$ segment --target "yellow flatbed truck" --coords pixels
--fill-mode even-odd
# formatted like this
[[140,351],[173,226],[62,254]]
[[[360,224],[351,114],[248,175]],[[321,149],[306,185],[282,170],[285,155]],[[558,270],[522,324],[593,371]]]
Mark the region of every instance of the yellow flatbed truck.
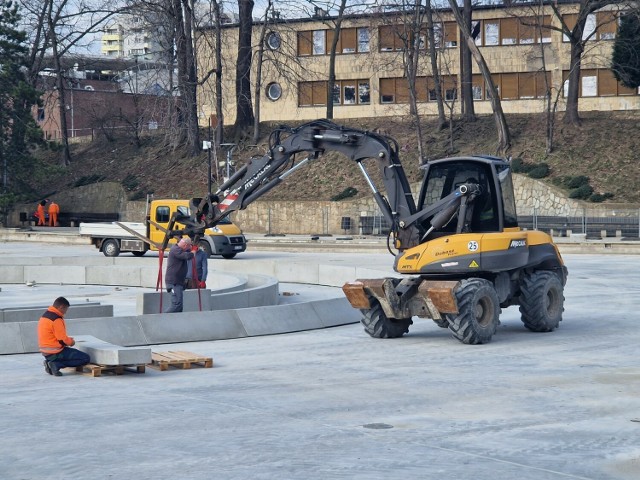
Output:
[[[178,212],[182,215],[189,216],[189,200],[183,199],[160,199],[149,202],[145,222],[81,223],[78,230],[81,236],[89,237],[92,244],[108,257],[116,257],[121,253],[130,252],[136,256],[143,256],[148,250],[157,251],[157,245],[161,245],[165,236],[166,229],[174,212]],[[247,241],[241,229],[227,218],[215,226],[206,230],[204,235],[200,238],[199,244],[209,256],[216,255],[229,259],[246,250]],[[150,244],[133,235],[120,225],[124,226],[151,240]],[[175,243],[176,239],[171,239],[169,245]]]

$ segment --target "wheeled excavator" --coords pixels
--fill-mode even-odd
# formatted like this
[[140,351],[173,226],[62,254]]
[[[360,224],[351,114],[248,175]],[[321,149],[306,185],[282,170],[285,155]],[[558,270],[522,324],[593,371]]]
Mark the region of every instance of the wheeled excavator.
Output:
[[[213,194],[192,199],[189,217],[171,218],[164,247],[171,236],[189,235],[196,244],[205,230],[214,226],[232,212],[243,209],[285,180],[297,170],[331,152],[338,152],[355,162],[364,176],[383,215],[390,226],[388,249],[395,255],[394,270],[400,274],[397,278],[363,279],[347,282],[342,288],[350,304],[361,311],[364,330],[374,338],[397,338],[407,333],[415,317],[432,319],[438,326],[449,329],[455,338],[466,344],[483,344],[489,342],[497,329],[502,308],[518,305],[524,327],[535,332],[548,332],[558,328],[564,309],[564,289],[568,273],[557,247],[545,232],[525,231],[518,226],[510,163],[502,158],[480,155],[445,158],[429,162],[421,167],[425,175],[418,196],[414,197],[398,154],[399,149],[396,141],[382,134],[341,126],[327,120],[316,120],[296,127],[280,126],[270,134],[267,154],[250,159]],[[376,185],[368,170],[373,165],[378,168],[383,189]],[[174,229],[174,222],[180,222],[185,228]]]

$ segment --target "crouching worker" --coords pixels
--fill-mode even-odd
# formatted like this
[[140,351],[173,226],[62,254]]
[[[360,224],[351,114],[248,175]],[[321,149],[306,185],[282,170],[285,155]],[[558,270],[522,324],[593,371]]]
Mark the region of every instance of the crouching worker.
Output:
[[68,300],[63,297],[58,297],[42,316],[39,320],[38,327],[38,334],[39,346],[41,353],[45,356],[44,365],[45,370],[49,375],[63,376],[59,369],[67,367],[76,367],[85,365],[89,363],[90,359],[89,355],[77,349],[71,348],[75,344],[75,340],[67,335],[64,317],[70,305]]

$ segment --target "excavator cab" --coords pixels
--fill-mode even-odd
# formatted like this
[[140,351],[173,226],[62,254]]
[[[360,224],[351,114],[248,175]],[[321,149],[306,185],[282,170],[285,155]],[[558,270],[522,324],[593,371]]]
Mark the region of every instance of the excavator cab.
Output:
[[[464,213],[465,218],[461,222],[458,216],[462,213],[458,210],[445,225],[429,234],[426,240],[456,233],[477,233],[498,232],[518,227],[513,189],[509,162],[496,157],[480,156],[458,157],[442,159],[431,162],[422,167],[425,171],[424,178],[418,201],[417,210],[420,211],[450,195],[464,185],[476,184],[480,193],[471,199]],[[434,215],[422,219],[421,230],[428,231]]]

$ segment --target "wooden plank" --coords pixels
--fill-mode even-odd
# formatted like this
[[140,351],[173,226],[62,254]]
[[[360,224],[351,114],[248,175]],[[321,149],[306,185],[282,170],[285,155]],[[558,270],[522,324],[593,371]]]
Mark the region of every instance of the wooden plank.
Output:
[[167,370],[171,366],[184,369],[190,369],[194,364],[199,365],[205,368],[213,368],[213,358],[201,356],[191,352],[181,351],[167,351],[165,352],[152,352],[152,363],[149,365],[162,371]]
[[116,375],[122,375],[126,371],[137,373],[145,373],[145,365],[102,365],[89,363],[83,366],[75,367],[76,372],[85,373],[93,377],[98,377],[102,375],[102,373],[112,373]]

